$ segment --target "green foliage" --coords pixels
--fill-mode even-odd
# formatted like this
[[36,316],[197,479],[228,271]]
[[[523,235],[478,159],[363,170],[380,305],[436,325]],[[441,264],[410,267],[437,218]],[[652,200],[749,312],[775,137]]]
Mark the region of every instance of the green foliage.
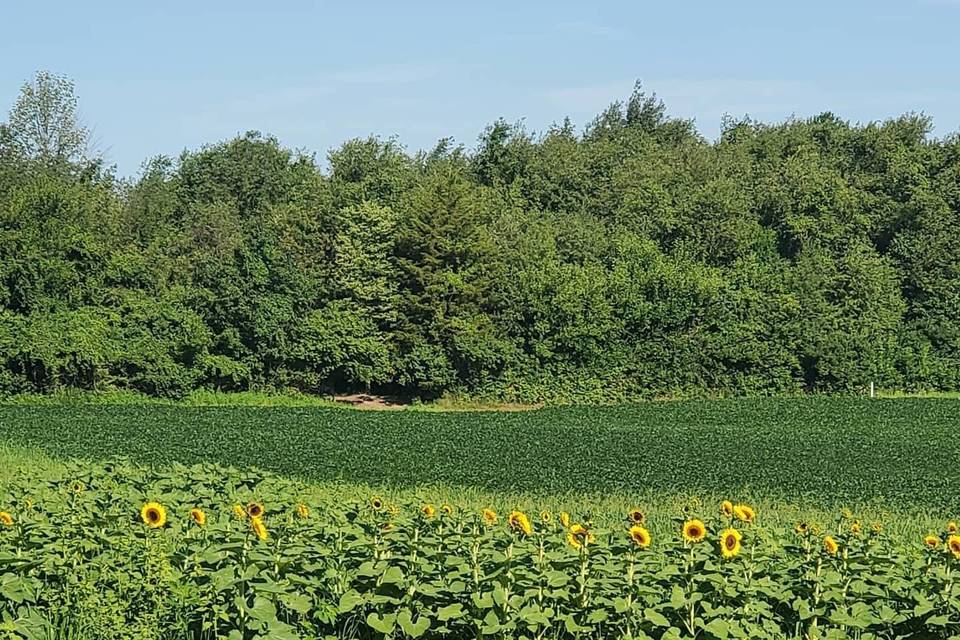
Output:
[[[960,511],[958,484],[948,472],[960,452],[960,443],[954,435],[960,407],[952,398],[853,400],[820,398],[762,398],[721,401],[685,401],[620,407],[554,408],[514,413],[486,412],[357,411],[282,405],[283,401],[269,401],[270,407],[225,406],[214,409],[179,405],[119,406],[80,404],[73,406],[0,406],[0,443],[39,448],[54,456],[96,459],[123,454],[140,461],[196,463],[207,461],[262,468],[312,480],[337,480],[401,487],[436,484],[532,494],[716,495],[719,490],[750,494],[754,499],[807,500],[814,496],[819,504],[865,505],[878,498],[904,509],[927,507],[950,513]],[[219,404],[201,396],[186,399],[188,404]]]
[[37,73],[32,81],[23,85],[19,97],[10,112],[8,128],[9,144],[20,154],[27,158],[52,166],[62,167],[71,162],[82,160],[89,144],[89,131],[79,123],[77,112],[78,100],[75,94],[73,83],[68,78],[43,71]]
[[445,138],[431,151],[408,154],[396,140],[353,139],[328,153],[329,169],[256,131],[171,158],[152,158],[135,181],[119,181],[82,152],[86,132],[76,120],[76,99],[69,81],[42,73],[25,88],[0,132],[0,393],[55,392],[62,388],[134,390],[160,397],[181,397],[194,390],[340,392],[369,390],[421,398],[471,394],[512,402],[607,402],[676,395],[702,395],[857,392],[872,382],[886,389],[952,391],[960,383],[960,137],[932,139],[929,119],[913,115],[857,126],[829,113],[772,125],[729,119],[718,142],[705,141],[688,121],[671,117],[662,101],[637,86],[630,98],[612,105],[580,132],[567,120],[539,135],[499,120],[489,127],[471,152]]
[[[261,472],[213,465],[150,467],[115,460],[104,464],[72,463],[0,479],[0,630],[7,638],[229,639],[541,637],[548,638],[807,638],[953,637],[960,629],[955,580],[960,550],[951,551],[945,521],[930,530],[937,547],[926,546],[921,536],[887,533],[894,521],[863,521],[852,512],[789,524],[774,523],[762,509],[749,517],[740,504],[725,514],[719,504],[692,499],[676,507],[587,509],[565,512],[527,500],[524,504],[437,502],[429,492],[397,498],[352,487],[312,487]],[[688,524],[703,527],[702,534],[683,536]]]

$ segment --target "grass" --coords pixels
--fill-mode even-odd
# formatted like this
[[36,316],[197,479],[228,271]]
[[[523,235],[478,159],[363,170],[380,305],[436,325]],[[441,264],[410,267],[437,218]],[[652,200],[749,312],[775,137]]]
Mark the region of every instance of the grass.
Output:
[[257,467],[313,482],[340,482],[398,489],[440,486],[508,495],[571,496],[621,495],[646,500],[661,496],[743,496],[751,499],[824,506],[845,504],[878,509],[960,511],[960,482],[951,472],[960,454],[960,440],[954,436],[960,413],[960,404],[950,400],[924,399],[873,400],[811,398],[676,402],[601,408],[559,408],[513,413],[356,412],[330,408],[276,407],[101,406],[97,405],[0,407],[0,442],[41,450],[50,457],[100,459],[121,454],[148,463],[212,461],[238,467]]

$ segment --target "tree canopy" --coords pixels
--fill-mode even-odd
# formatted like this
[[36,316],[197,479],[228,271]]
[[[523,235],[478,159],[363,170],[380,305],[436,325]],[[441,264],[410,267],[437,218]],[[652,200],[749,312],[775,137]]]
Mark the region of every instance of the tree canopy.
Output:
[[727,118],[718,141],[705,140],[690,121],[671,117],[662,101],[638,88],[624,102],[613,104],[579,132],[566,120],[539,134],[503,121],[494,121],[471,150],[442,139],[433,150],[410,154],[394,140],[356,139],[329,152],[325,169],[311,156],[284,148],[272,137],[253,132],[171,158],[152,158],[136,180],[120,180],[89,151],[89,134],[80,122],[71,81],[43,73],[25,87],[0,130],[0,393],[119,388],[175,398],[196,389],[293,388],[317,394],[371,389],[422,396],[459,392],[520,400],[607,400],[708,393],[757,394],[852,391],[870,383],[903,390],[960,388],[960,137],[932,138],[930,119],[914,113],[862,125],[829,114],[771,124]]

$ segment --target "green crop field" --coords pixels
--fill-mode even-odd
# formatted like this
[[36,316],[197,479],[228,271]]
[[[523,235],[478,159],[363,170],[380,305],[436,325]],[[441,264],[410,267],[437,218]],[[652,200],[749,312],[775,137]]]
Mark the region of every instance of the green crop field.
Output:
[[960,507],[960,480],[953,472],[960,457],[960,402],[948,399],[853,400],[849,399],[753,399],[749,400],[676,402],[605,408],[561,408],[513,413],[360,412],[317,408],[191,407],[155,406],[0,407],[0,443],[39,448],[51,456],[96,459],[122,455],[144,462],[214,462],[242,468],[256,467],[312,481],[341,481],[402,488],[430,485],[460,486],[491,491],[543,494],[725,494],[735,491],[759,497],[812,501],[818,504],[866,504],[878,501],[909,507],[929,507],[951,512]]
[[960,484],[954,476],[960,403],[950,399],[864,400],[811,398],[683,402],[600,408],[557,408],[518,413],[366,412],[318,407],[195,407],[171,405],[2,406],[0,415],[0,635],[21,640],[68,638],[260,639],[339,638],[646,638],[953,637],[960,629],[960,602],[954,582],[960,562],[960,536],[955,534]]

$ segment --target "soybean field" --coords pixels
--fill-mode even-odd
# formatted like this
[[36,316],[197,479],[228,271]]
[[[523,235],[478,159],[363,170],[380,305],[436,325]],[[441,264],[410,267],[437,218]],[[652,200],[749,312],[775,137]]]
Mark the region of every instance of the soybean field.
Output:
[[121,456],[147,464],[215,462],[241,468],[255,467],[314,482],[338,481],[399,488],[426,486],[470,487],[487,491],[541,494],[719,495],[734,492],[757,497],[831,504],[883,504],[957,511],[960,485],[955,472],[960,455],[960,402],[949,399],[907,399],[782,398],[651,403],[631,406],[555,408],[516,413],[363,412],[344,409],[296,408],[141,406],[72,406],[0,407],[0,443],[36,448],[53,457],[98,460]]

